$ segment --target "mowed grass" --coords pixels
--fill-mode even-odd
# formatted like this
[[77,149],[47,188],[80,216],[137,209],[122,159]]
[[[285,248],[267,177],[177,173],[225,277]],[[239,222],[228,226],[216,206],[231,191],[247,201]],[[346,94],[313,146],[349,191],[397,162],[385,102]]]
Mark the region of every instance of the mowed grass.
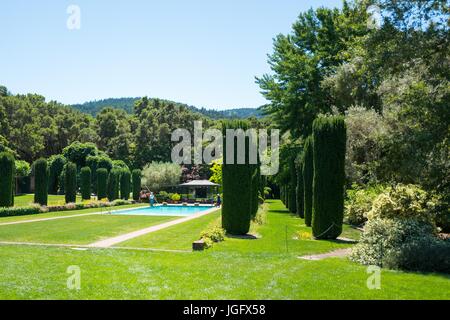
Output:
[[[25,194],[21,195],[18,195],[14,197],[14,206],[19,207],[28,206],[34,203],[34,194]],[[48,195],[48,204],[49,206],[54,205],[61,205],[65,204],[65,196],[63,195]],[[81,198],[78,194],[75,202],[82,202]]]
[[67,218],[62,219],[10,225],[0,225],[0,241],[47,243],[52,244],[87,244],[107,238],[130,232],[161,223],[179,218],[180,217],[154,216],[139,216],[99,214],[101,215],[90,215]]
[[117,246],[122,247],[156,248],[157,249],[182,250],[192,250],[192,242],[199,239],[202,231],[206,230],[208,226],[220,219],[220,210],[193,220],[164,229],[117,244]]
[[[228,239],[203,252],[159,252],[123,249],[92,249],[81,251],[64,248],[5,245],[0,248],[0,299],[7,299],[450,299],[450,276],[438,274],[407,273],[382,269],[380,290],[372,290],[367,287],[367,267],[351,262],[346,258],[331,258],[318,261],[301,260],[297,257],[305,253],[322,252],[350,245],[324,241],[288,239],[288,251],[285,247],[285,231],[287,225],[288,237],[295,235],[295,230],[311,230],[302,225],[302,220],[290,214],[279,201],[270,201],[267,222],[264,226],[252,228],[262,237],[256,240]],[[186,245],[190,240],[187,236],[197,237],[199,229],[213,222],[219,212],[198,220],[194,220],[172,228],[156,232],[151,236],[156,236],[168,246],[177,243],[177,239],[184,239]],[[81,274],[81,290],[71,290],[67,288],[67,278],[72,275],[67,272],[67,267],[80,266]],[[148,244],[156,239],[144,236],[133,240]],[[347,230],[351,235],[354,230]]]
[[11,222],[29,220],[37,220],[45,218],[61,217],[66,216],[80,215],[85,214],[97,212],[112,212],[114,211],[134,208],[148,206],[148,204],[133,204],[131,205],[127,205],[111,207],[101,208],[96,208],[77,210],[64,211],[60,211],[44,213],[37,214],[16,216],[4,217],[0,217],[0,225],[3,223],[7,223]]

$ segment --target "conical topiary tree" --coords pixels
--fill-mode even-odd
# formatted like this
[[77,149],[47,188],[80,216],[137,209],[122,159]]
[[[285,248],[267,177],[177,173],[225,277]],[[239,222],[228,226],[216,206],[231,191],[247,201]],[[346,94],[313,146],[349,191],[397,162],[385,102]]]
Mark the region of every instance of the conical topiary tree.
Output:
[[140,199],[141,183],[141,171],[138,169],[134,169],[132,172],[132,185],[133,191],[132,189],[133,196],[133,200],[137,201]]
[[98,200],[101,200],[107,197],[107,188],[108,174],[108,170],[105,168],[100,168],[96,170],[97,180],[96,187],[97,185],[97,192],[96,190]]
[[314,167],[313,190],[313,204],[312,227],[313,236],[317,239],[335,239],[342,233],[342,229],[344,205],[345,162],[346,140],[346,128],[344,118],[339,116],[331,117],[320,117],[315,120],[313,124],[313,161]]
[[107,196],[109,201],[113,201],[117,199],[118,199],[119,194],[120,172],[118,169],[112,169],[109,173],[107,187]]
[[76,164],[72,162],[68,162],[65,166],[64,173],[64,180],[65,202],[68,203],[75,203],[76,201],[77,183],[77,169]]
[[304,195],[304,217],[306,226],[311,226],[312,216],[312,208],[313,194],[312,190],[313,180],[313,139],[311,135],[305,140],[302,166],[303,164],[303,173]]
[[87,166],[82,168],[80,172],[81,184],[81,195],[83,200],[90,200],[91,196],[91,169]]
[[8,207],[13,206],[14,202],[14,182],[15,162],[14,157],[11,153],[7,152],[1,152],[0,155],[0,207]]
[[34,202],[41,205],[46,206],[48,202],[48,184],[49,172],[46,158],[45,160],[42,158],[35,161],[33,166],[34,168],[35,183],[35,187]]
[[131,174],[129,170],[128,169],[124,169],[122,173],[120,179],[120,195],[121,199],[128,200],[130,195],[131,187]]

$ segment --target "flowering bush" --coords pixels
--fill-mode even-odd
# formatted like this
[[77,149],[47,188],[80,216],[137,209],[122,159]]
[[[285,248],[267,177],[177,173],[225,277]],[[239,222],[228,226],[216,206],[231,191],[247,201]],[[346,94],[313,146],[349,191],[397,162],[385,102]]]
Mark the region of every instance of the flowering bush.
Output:
[[372,207],[372,203],[377,197],[385,189],[381,186],[377,186],[364,189],[357,189],[355,188],[347,190],[347,198],[345,202],[345,219],[347,223],[354,225],[360,225],[364,224],[367,220],[367,215]]

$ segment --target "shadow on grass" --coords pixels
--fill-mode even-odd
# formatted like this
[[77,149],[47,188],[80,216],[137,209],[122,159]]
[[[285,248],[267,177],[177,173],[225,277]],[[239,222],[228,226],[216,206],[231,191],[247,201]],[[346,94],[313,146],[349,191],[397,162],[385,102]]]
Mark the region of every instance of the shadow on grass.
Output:
[[236,239],[251,240],[255,240],[261,238],[259,237],[251,234],[239,235],[226,234],[226,237]]

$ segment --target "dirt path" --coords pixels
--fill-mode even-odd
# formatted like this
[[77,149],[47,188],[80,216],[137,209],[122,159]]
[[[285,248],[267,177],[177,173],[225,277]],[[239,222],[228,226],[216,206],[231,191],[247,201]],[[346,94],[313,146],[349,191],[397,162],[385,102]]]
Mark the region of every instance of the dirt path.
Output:
[[348,248],[346,249],[340,249],[336,250],[326,253],[322,254],[312,255],[303,256],[299,257],[299,259],[310,260],[320,260],[331,257],[344,257],[349,255],[351,251],[352,250]]

